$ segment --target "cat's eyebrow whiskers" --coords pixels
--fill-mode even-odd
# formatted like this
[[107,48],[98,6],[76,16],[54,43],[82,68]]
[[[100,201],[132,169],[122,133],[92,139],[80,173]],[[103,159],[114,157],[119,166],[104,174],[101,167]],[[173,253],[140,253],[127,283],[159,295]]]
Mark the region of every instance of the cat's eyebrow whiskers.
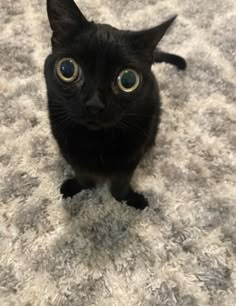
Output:
[[67,93],[69,94],[73,94],[78,88],[77,87],[78,82],[73,82],[73,83],[65,85],[64,87],[63,85],[63,90],[66,90],[64,91],[69,90],[71,91]]

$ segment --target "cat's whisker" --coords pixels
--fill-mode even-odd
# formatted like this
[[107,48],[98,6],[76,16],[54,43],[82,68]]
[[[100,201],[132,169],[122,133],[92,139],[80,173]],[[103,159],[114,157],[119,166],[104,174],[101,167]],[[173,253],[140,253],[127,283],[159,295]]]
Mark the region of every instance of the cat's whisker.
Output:
[[126,124],[128,123],[121,120],[120,123],[120,127],[122,127],[124,132],[126,133],[128,132],[130,134],[135,136],[136,134],[137,136],[136,130],[135,132],[135,128],[134,130],[133,127],[128,124]]
[[155,115],[154,114],[146,115],[134,113],[127,113],[127,117],[131,117],[144,118],[153,118]]
[[68,115],[67,113],[63,112],[54,112],[53,115],[53,120],[54,118],[55,122],[62,123],[63,123],[63,122],[67,124],[67,126],[69,126],[73,127],[74,125],[73,121],[71,119]]
[[147,136],[148,136],[146,131],[136,124],[135,125],[133,121],[131,126],[130,122],[128,122],[123,119],[122,122],[129,130],[130,131],[132,131],[134,135],[141,134]]
[[[61,119],[61,120],[66,119],[66,121],[70,122],[72,121],[70,117],[67,113],[65,109],[60,106],[61,105],[53,104],[51,103],[49,107],[52,111],[53,109],[53,114],[56,118]],[[59,102],[59,100],[50,100],[53,102]]]

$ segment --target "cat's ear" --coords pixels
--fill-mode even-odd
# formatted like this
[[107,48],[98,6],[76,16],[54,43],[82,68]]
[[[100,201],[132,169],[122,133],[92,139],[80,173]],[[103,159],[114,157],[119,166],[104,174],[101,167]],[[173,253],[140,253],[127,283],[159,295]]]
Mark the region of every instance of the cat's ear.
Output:
[[62,39],[68,36],[71,36],[74,32],[83,30],[85,28],[90,24],[82,13],[77,6],[73,0],[47,0],[47,9],[49,21],[55,39],[58,40],[58,38]]
[[177,15],[175,15],[159,25],[155,27],[145,30],[134,32],[130,32],[128,36],[129,36],[129,41],[134,49],[138,51],[143,51],[152,54],[157,45],[165,34],[168,29],[174,21],[176,19]]

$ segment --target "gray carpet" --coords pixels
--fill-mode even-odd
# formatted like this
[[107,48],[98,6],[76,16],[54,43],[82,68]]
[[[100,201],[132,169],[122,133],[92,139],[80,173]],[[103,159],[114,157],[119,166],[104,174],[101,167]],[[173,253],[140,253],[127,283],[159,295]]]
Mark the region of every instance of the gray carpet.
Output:
[[149,200],[151,206],[142,213],[115,201],[109,193],[106,186],[101,186],[93,191],[84,191],[72,200],[62,201],[58,192],[61,183],[72,171],[59,156],[57,147],[51,136],[48,123],[45,86],[42,72],[44,59],[50,51],[50,34],[45,7],[45,0],[0,0],[0,123],[0,299],[0,305],[7,306],[73,306],[207,306],[236,306],[236,300],[236,84],[236,2],[232,0],[165,0],[119,0],[77,0],[82,11],[90,18],[122,28],[140,29],[149,26],[153,26],[175,13],[179,13],[179,18],[161,44],[162,49],[183,55],[188,60],[188,71],[178,73],[175,68],[164,64],[153,67],[160,84],[163,107],[163,117],[155,149],[143,160],[132,182],[135,189],[143,192]]

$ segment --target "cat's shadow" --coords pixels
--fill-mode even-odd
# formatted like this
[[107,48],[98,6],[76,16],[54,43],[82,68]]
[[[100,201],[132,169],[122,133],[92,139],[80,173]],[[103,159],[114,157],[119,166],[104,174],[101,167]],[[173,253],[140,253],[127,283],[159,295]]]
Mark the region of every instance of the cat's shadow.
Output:
[[[117,202],[109,193],[107,186],[90,191],[83,191],[71,200],[62,200],[64,211],[67,216],[67,224],[61,241],[62,249],[65,242],[70,236],[75,246],[85,245],[82,253],[86,252],[87,256],[80,259],[85,261],[90,268],[99,269],[99,267],[105,267],[111,264],[116,267],[118,261],[122,266],[125,262],[121,263],[120,260],[131,249],[144,249],[148,247],[139,234],[140,223],[145,216],[147,210],[152,210],[152,216],[156,215],[158,220],[159,210],[157,206],[155,193],[150,190],[145,194],[150,202],[150,207],[143,211],[137,210],[122,203]],[[136,262],[135,257],[132,261]]]

